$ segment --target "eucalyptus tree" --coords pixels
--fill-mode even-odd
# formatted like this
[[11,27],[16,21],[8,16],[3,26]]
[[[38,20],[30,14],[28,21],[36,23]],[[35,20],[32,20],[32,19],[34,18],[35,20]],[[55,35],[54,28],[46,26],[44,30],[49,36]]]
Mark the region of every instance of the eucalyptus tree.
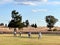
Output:
[[24,27],[24,24],[22,22],[22,16],[18,13],[20,12],[16,12],[16,10],[13,10],[11,14],[12,16],[11,15],[12,18],[8,25],[9,28],[14,28],[14,36],[16,36],[17,29],[15,28],[19,28],[19,29]]
[[48,15],[50,16],[46,16],[45,20],[47,24],[47,26],[49,29],[50,31],[52,27],[53,28],[55,24],[55,23],[59,20],[54,17],[55,16]]

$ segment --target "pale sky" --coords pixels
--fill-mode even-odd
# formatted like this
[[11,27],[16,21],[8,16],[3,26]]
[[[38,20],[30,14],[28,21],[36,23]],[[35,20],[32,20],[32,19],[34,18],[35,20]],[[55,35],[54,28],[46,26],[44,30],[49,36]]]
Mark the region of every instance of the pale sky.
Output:
[[11,11],[14,10],[18,11],[21,15],[22,17],[23,22],[24,21],[28,19],[30,23],[30,24],[35,23],[39,26],[46,26],[47,25],[45,21],[45,17],[48,15],[51,15],[58,19],[58,22],[54,25],[56,26],[60,26],[60,0],[0,0],[0,23],[5,23],[6,24],[7,23],[8,24],[11,19]]

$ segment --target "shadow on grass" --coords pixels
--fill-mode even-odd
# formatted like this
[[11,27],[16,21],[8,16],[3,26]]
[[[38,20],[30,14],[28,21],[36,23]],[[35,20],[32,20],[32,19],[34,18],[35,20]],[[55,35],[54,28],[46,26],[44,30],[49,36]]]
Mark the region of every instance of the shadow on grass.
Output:
[[[28,36],[18,36],[18,38],[29,38]],[[29,37],[31,38],[29,39],[35,39],[39,37]]]
[[46,36],[60,36],[60,34],[43,34]]
[[[0,35],[0,37],[9,37],[20,38],[29,38],[28,36],[20,36],[8,35]],[[33,37],[31,36],[30,38],[33,39],[39,38],[37,37]]]

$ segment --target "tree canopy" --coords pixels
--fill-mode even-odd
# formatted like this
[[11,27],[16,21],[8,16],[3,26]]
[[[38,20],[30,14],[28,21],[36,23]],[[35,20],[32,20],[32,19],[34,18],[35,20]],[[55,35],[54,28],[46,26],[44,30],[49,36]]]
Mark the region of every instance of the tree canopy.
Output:
[[13,10],[11,14],[12,16],[11,15],[12,18],[8,25],[8,27],[17,28],[21,27],[22,25],[21,26],[22,20],[22,16],[17,12],[15,11],[17,10]]
[[47,24],[47,27],[50,29],[54,27],[54,24],[59,20],[57,19],[53,16],[49,15],[48,17],[47,15],[45,19],[47,20],[45,20]]

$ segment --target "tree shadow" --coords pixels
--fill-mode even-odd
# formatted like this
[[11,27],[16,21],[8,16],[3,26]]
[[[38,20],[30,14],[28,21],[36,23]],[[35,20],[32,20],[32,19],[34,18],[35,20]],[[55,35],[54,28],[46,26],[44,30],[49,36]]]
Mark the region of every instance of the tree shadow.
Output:
[[17,36],[20,38],[24,38],[35,39],[39,37],[34,37],[22,36]]

